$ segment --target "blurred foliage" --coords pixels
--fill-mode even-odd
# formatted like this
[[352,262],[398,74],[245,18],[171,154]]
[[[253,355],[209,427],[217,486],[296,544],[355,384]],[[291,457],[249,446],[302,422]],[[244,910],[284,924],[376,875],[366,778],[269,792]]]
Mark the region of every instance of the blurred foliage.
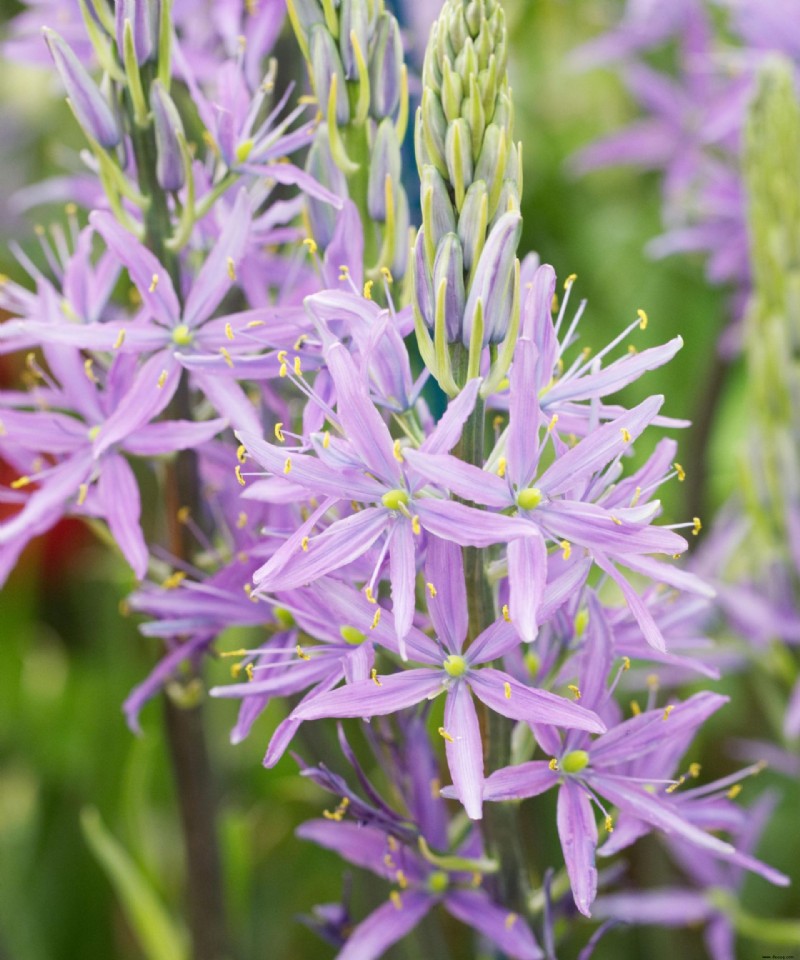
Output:
[[[160,730],[161,703],[154,701],[143,712],[143,735],[137,739],[125,727],[119,704],[154,664],[158,649],[138,635],[135,622],[119,617],[118,602],[130,586],[123,568],[69,524],[34,546],[0,595],[3,656],[0,671],[0,960],[140,960],[144,955],[109,880],[80,830],[81,811],[92,806],[170,915],[180,916],[183,861],[171,774]],[[617,77],[601,70],[584,75],[566,64],[565,53],[609,24],[621,7],[610,0],[508,0],[512,42],[512,78],[517,108],[516,135],[524,141],[524,249],[534,249],[563,276],[579,274],[573,296],[590,300],[582,331],[587,345],[599,347],[630,322],[639,306],[648,310],[650,325],[635,341],[642,349],[681,334],[686,346],[671,365],[648,375],[624,397],[630,403],[653,391],[666,394],[668,415],[707,420],[712,405],[706,390],[718,365],[716,343],[728,318],[725,291],[708,288],[699,262],[680,257],[654,264],[643,253],[645,242],[658,233],[660,200],[657,179],[623,170],[597,173],[578,181],[569,175],[566,160],[578,147],[631,118],[634,110]],[[245,743],[232,749],[227,740],[236,704],[208,701],[206,715],[213,764],[219,775],[222,843],[235,956],[247,960],[313,960],[333,953],[293,918],[341,894],[341,864],[334,855],[293,839],[294,826],[321,811],[328,799],[299,777],[289,755],[271,772],[260,765],[268,737],[281,715],[277,706],[267,711]],[[52,97],[52,76],[6,63],[0,69],[4,134],[1,195],[76,161],[70,153],[81,145],[65,107]],[[674,480],[665,494],[666,513],[672,521],[684,518],[689,501],[719,505],[736,482],[735,465],[743,415],[741,369],[727,377],[706,450],[693,444],[691,430],[678,439],[689,478],[708,462],[707,489],[692,496]],[[770,737],[770,721],[746,677],[736,676],[715,684],[733,703],[710,723],[691,759],[701,759],[709,779],[734,769],[724,744],[733,736]],[[682,931],[615,930],[601,943],[596,958],[671,958],[679,950],[685,960],[705,956],[699,937]],[[783,799],[759,852],[770,864],[797,875],[799,787],[768,771],[743,796],[770,783],[783,790]],[[778,890],[751,876],[745,887],[749,912],[760,915],[800,916],[798,890]],[[559,865],[551,796],[525,804],[532,846]],[[635,881],[667,882],[675,878],[651,837],[638,847],[631,869]],[[381,885],[362,875],[353,877],[358,917],[386,897]],[[32,249],[30,228],[9,217],[0,219],[0,233]],[[309,733],[296,749],[311,758],[333,733],[308,724]],[[389,956],[428,960],[421,943],[410,939]],[[561,957],[575,957],[588,934],[579,923],[576,936],[566,942]],[[213,663],[209,682],[223,682],[228,667]],[[744,941],[741,958],[759,955],[758,945]],[[241,644],[238,636],[220,641],[221,650]],[[4,248],[0,261],[8,273],[15,269]]]

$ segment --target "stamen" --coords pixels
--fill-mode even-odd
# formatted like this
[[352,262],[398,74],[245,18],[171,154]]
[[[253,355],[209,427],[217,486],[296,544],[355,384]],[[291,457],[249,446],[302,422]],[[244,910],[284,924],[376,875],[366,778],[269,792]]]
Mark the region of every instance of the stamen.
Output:
[[439,727],[438,730],[439,735],[446,741],[451,743],[455,742],[455,738],[448,732],[446,731],[444,727]]
[[163,389],[167,379],[168,375],[167,369],[162,371],[158,378],[157,385],[159,389]]
[[623,666],[623,670],[626,671],[630,670],[631,666],[631,662],[630,657],[626,656],[622,656]]
[[507,680],[504,685],[504,695],[506,699],[511,699],[512,693],[512,689],[510,684]]
[[692,762],[689,766],[689,776],[695,779],[699,777],[701,770],[701,764],[697,762]]
[[562,551],[563,558],[565,561],[570,559],[571,553],[571,544],[566,540],[561,540],[560,544]]
[[673,466],[677,474],[678,481],[682,482],[686,479],[686,474],[684,469],[679,463],[675,462]]
[[237,277],[236,274],[235,265],[234,261],[232,257],[228,256],[226,261],[227,263],[227,271],[229,279],[233,282],[236,282]]
[[234,334],[232,326],[230,322],[227,322],[225,326],[225,335],[228,340],[233,341],[234,339]]
[[395,877],[397,883],[401,890],[406,889],[408,885],[408,881],[403,871],[401,870],[397,870]]
[[237,447],[236,455],[237,459],[240,464],[244,464],[247,458],[246,453],[246,446],[242,444]]
[[99,382],[93,371],[93,360],[89,358],[84,361],[84,371],[89,381],[95,384],[99,383]]
[[695,537],[699,534],[702,528],[702,523],[699,517],[693,517],[693,526],[692,533]]
[[245,667],[245,671],[248,679],[248,682],[252,682],[254,679],[254,668],[252,663],[248,663]]
[[377,627],[380,621],[381,617],[381,609],[382,608],[378,607],[375,612],[371,625],[370,629],[373,630]]
[[379,687],[383,685],[378,675],[377,669],[373,668],[371,671],[370,676],[375,685]]
[[509,612],[509,608],[507,604],[504,604],[501,611],[504,621],[508,623],[512,622]]
[[552,432],[558,422],[559,418],[558,414],[553,414],[547,428],[547,432],[550,433]]
[[295,355],[293,363],[293,369],[296,376],[302,376],[302,369],[301,358]]
[[311,659],[311,656],[307,653],[305,651],[299,643],[298,643],[295,648],[297,655],[301,660],[308,661]]
[[648,323],[648,314],[641,308],[637,310],[637,315],[639,318],[639,328],[642,330],[646,330]]
[[343,797],[341,801],[334,811],[323,810],[323,818],[339,822],[344,818],[350,803],[349,798]]
[[741,784],[735,784],[727,791],[726,796],[732,800],[739,796],[743,788]]
[[505,926],[506,930],[510,930],[514,925],[518,919],[518,914],[511,912],[506,915],[505,921]]
[[246,526],[248,521],[248,515],[243,511],[239,513],[236,523],[237,528],[241,530]]
[[557,771],[559,768],[558,760],[554,757],[549,761],[548,766],[551,771]]
[[632,438],[630,432],[625,428],[621,428],[620,432],[625,443],[630,443]]
[[234,362],[228,350],[224,347],[220,347],[219,352],[222,356],[225,362],[228,367],[233,368],[234,366]]
[[330,432],[326,430],[323,434],[322,447],[327,450],[330,446]]
[[119,349],[122,345],[125,339],[126,331],[123,327],[119,332],[117,337],[113,345],[113,349]]
[[399,462],[404,462],[401,447],[401,442],[399,439],[395,439],[393,446],[393,455],[395,459]]
[[426,586],[429,592],[430,598],[435,598],[437,595],[437,591],[433,583],[427,581]]
[[412,526],[412,530],[413,534],[417,536],[421,534],[421,527],[418,515],[413,515],[411,520]]
[[318,246],[316,242],[311,236],[305,238],[302,242],[307,249],[310,255],[315,255],[318,249]]
[[394,279],[391,272],[388,267],[384,266],[380,270],[381,274],[387,283],[393,283]]
[[611,834],[614,830],[613,819],[610,814],[605,817],[604,825],[607,833]]
[[178,570],[172,573],[172,574],[162,581],[161,586],[165,589],[169,590],[176,589],[183,581],[186,577],[186,572]]
[[153,293],[155,292],[159,282],[159,274],[153,274],[150,285],[147,292]]
[[363,294],[364,298],[368,300],[372,300],[372,288],[375,283],[371,280],[367,280],[364,285],[363,290]]
[[630,706],[631,712],[633,716],[638,716],[642,713],[639,703],[635,700],[630,701]]
[[88,483],[81,483],[79,487],[79,492],[77,500],[77,505],[81,507],[84,503],[88,494]]
[[10,487],[15,490],[20,489],[32,483],[33,481],[30,476],[24,475],[16,479],[10,483]]
[[506,458],[500,457],[498,461],[497,470],[498,476],[502,478],[505,477],[507,464]]
[[304,536],[301,540],[301,548],[303,552],[308,552],[309,546],[309,536]]
[[567,685],[567,689],[571,691],[576,701],[581,699],[582,694],[578,686],[573,684]]
[[402,898],[399,892],[393,889],[390,894],[390,899],[395,908],[399,911],[403,908]]
[[235,475],[239,485],[244,486],[247,484],[242,474],[241,467],[238,463],[235,467]]
[[283,473],[288,476],[292,468],[291,458],[287,457],[284,464]]
[[668,705],[664,710],[662,717],[662,720],[667,721],[674,709],[674,705]]
[[371,586],[367,585],[364,589],[365,596],[369,603],[374,604],[378,603],[374,596],[373,591]]

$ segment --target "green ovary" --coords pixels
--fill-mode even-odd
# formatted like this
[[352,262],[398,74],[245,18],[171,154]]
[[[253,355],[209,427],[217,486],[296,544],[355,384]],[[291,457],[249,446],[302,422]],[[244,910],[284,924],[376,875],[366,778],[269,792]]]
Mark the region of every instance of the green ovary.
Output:
[[449,883],[449,877],[446,872],[437,870],[431,873],[427,879],[426,885],[431,893],[443,893],[448,889]]
[[520,491],[517,496],[517,503],[523,510],[533,510],[540,504],[543,498],[542,492],[537,487],[531,487]]
[[561,760],[559,766],[562,771],[569,774],[575,774],[581,772],[589,763],[589,754],[583,750],[577,750],[567,753]]
[[404,490],[398,488],[386,492],[381,499],[383,505],[389,509],[393,510],[397,510],[402,506],[408,505],[409,499],[408,493]]
[[181,324],[174,328],[172,335],[173,342],[179,346],[185,346],[190,344],[193,339],[193,333],[187,324]]
[[467,661],[459,655],[451,654],[445,660],[443,664],[445,671],[452,677],[459,677],[464,675],[468,669]]

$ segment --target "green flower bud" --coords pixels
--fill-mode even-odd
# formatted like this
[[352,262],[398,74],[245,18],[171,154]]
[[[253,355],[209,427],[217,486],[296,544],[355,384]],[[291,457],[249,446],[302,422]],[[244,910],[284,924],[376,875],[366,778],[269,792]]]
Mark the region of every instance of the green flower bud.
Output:
[[347,124],[350,119],[350,108],[345,80],[345,70],[335,42],[324,24],[315,24],[310,31],[310,54],[314,88],[318,101],[322,104],[327,103],[327,94],[330,87],[331,78],[335,73],[339,81],[336,92],[336,119],[339,124]]

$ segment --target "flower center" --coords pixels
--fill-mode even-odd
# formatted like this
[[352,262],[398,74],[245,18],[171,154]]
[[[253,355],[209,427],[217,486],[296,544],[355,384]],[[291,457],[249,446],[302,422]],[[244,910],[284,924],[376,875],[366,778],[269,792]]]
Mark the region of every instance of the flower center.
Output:
[[449,877],[446,872],[437,870],[432,872],[427,879],[426,884],[430,892],[435,893],[443,893],[448,889],[449,883]]
[[446,672],[452,677],[459,677],[465,674],[469,668],[467,662],[461,655],[451,654],[444,661],[443,665]]
[[391,510],[397,510],[402,506],[408,505],[409,499],[408,493],[402,489],[398,488],[387,491],[382,497],[381,500],[384,506]]
[[357,646],[361,644],[366,640],[366,636],[363,632],[352,626],[345,625],[340,628],[340,634],[346,643],[350,645]]
[[193,337],[193,333],[187,324],[181,324],[174,328],[172,335],[173,342],[177,345],[184,346],[191,344]]
[[517,498],[517,503],[523,510],[533,510],[540,504],[543,498],[542,492],[537,487],[530,487],[519,491]]
[[581,772],[589,763],[589,754],[583,750],[575,750],[567,753],[561,760],[559,766],[562,771],[569,774],[573,774]]
[[284,629],[289,629],[295,626],[295,620],[291,612],[285,608],[281,607],[274,607],[273,612],[277,624]]

